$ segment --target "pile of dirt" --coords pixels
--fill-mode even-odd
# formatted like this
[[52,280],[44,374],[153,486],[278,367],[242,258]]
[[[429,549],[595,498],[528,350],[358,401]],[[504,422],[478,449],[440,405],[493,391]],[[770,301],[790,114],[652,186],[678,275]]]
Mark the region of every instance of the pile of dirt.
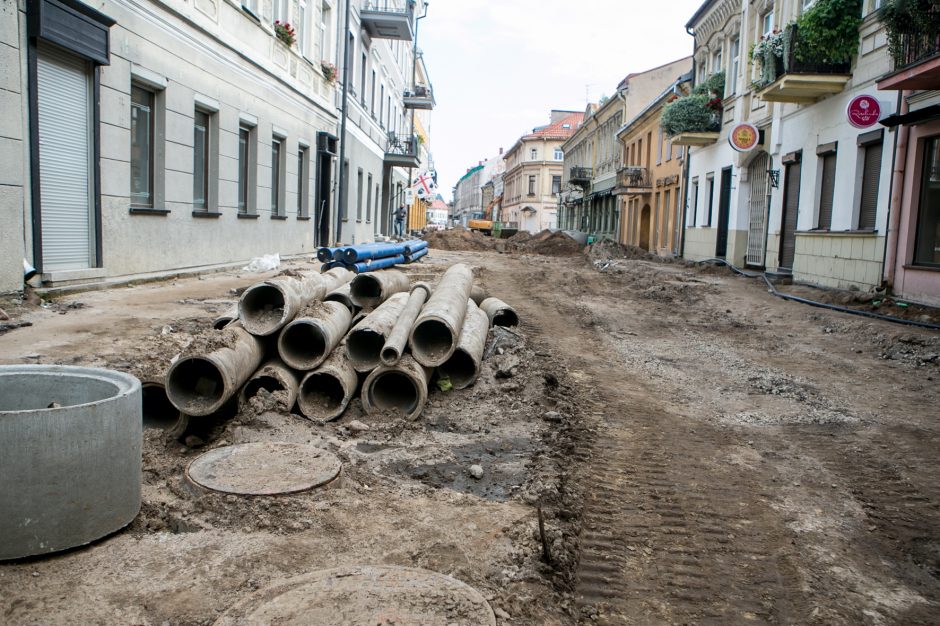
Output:
[[932,324],[940,324],[940,308],[929,307],[907,302],[878,292],[864,292],[856,290],[845,290],[816,287],[805,285],[790,285],[777,288],[782,292],[824,303],[837,305],[897,318]]
[[573,256],[582,252],[582,245],[561,231],[554,231],[546,229],[525,241],[516,243],[514,247],[517,252],[553,256]]
[[474,251],[491,250],[496,246],[493,239],[478,232],[469,230],[461,227],[457,227],[449,230],[428,232],[423,239],[428,242],[430,248],[449,251]]
[[587,258],[594,263],[603,262],[608,262],[614,260],[655,260],[657,256],[637,246],[625,245],[610,239],[602,239],[590,245],[585,251]]

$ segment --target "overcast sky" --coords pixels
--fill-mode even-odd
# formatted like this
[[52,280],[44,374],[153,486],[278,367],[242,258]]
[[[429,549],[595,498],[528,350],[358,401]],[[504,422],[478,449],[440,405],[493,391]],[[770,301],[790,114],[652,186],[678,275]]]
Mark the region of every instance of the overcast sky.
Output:
[[420,21],[418,45],[424,52],[437,103],[431,119],[431,147],[439,176],[439,192],[449,201],[453,186],[468,168],[497,153],[500,147],[508,149],[520,136],[549,121],[550,109],[584,110],[588,98],[595,103],[602,95],[611,95],[621,79],[629,73],[642,71],[691,54],[693,41],[683,28],[702,0],[431,0],[427,18]]

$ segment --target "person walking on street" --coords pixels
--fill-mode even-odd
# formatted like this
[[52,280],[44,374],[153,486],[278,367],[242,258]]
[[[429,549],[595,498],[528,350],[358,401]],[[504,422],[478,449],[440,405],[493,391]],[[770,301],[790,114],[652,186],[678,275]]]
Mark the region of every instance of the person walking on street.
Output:
[[406,210],[404,205],[400,205],[394,214],[395,220],[395,234],[400,237],[404,236],[403,235],[404,225],[406,214]]

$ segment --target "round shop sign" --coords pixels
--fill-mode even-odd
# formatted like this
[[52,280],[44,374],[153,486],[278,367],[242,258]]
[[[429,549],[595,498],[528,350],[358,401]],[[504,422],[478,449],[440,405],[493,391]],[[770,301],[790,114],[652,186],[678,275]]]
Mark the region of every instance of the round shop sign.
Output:
[[855,97],[849,103],[847,107],[847,115],[849,123],[853,126],[861,129],[868,128],[877,123],[881,116],[881,107],[878,101],[872,96],[863,94]]
[[759,131],[757,127],[749,123],[740,123],[732,128],[728,140],[733,149],[739,152],[747,152],[756,148],[759,142]]

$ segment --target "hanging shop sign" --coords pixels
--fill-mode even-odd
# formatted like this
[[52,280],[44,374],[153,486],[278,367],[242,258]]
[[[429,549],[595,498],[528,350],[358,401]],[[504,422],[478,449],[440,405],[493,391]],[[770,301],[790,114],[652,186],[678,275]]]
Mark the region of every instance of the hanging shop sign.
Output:
[[848,103],[846,111],[848,120],[851,125],[857,128],[863,129],[868,128],[876,124],[880,119],[882,110],[879,102],[873,96],[862,94],[854,98]]
[[733,149],[739,152],[748,152],[756,148],[760,140],[760,134],[758,128],[752,124],[748,123],[740,123],[732,128],[729,134],[728,140]]

